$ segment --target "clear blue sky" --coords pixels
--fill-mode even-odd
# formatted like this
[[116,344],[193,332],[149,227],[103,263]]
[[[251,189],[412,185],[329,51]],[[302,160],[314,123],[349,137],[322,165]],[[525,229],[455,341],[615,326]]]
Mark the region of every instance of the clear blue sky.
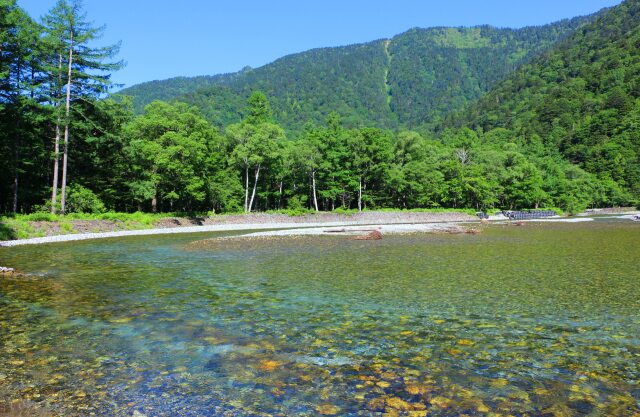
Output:
[[[391,1],[369,0],[332,0],[314,1],[294,0],[270,1],[248,0],[242,1],[222,0],[83,0],[89,19],[97,25],[106,25],[106,32],[100,43],[106,45],[122,40],[120,58],[127,62],[127,67],[113,75],[113,81],[127,85],[176,76],[210,75],[236,71],[247,65],[258,67],[285,55],[318,47],[344,45],[391,37],[413,27],[491,25],[501,27],[519,27],[543,24],[566,18],[593,13],[602,8],[619,4],[621,0],[400,0]],[[38,19],[53,6],[56,0],[18,0],[18,4]]]

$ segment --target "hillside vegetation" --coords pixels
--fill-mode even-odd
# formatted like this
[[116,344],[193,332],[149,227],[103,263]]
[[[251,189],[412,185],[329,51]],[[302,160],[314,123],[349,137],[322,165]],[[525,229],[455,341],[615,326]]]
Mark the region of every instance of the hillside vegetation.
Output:
[[594,19],[594,15],[566,20],[543,26],[518,29],[499,29],[491,27],[413,29],[389,39],[342,47],[316,49],[284,57],[262,67],[219,76],[186,78],[182,77],[145,83],[122,90],[121,94],[131,95],[137,112],[142,112],[144,106],[154,100],[177,100],[196,105],[213,125],[221,126],[240,120],[246,100],[253,91],[260,90],[268,96],[274,110],[275,120],[289,132],[300,133],[308,122],[320,123],[333,111],[339,113],[346,127],[411,128],[430,127],[438,123],[447,114],[478,98],[524,62],[570,34],[577,28]]
[[535,142],[549,151],[556,151],[565,159],[596,175],[614,200],[628,198],[624,193],[629,192],[637,199],[640,194],[640,1],[630,0],[611,10],[595,22],[585,26],[559,45],[520,69],[460,115],[449,116],[449,126],[466,126],[484,131],[508,130],[513,137],[519,137],[526,142]]
[[323,48],[285,57],[264,67],[214,77],[184,78],[138,86],[137,106],[156,95],[166,99],[151,101],[140,113],[125,95],[105,96],[109,88],[109,74],[121,65],[109,61],[117,47],[90,49],[99,33],[82,20],[82,11],[63,0],[40,22],[33,21],[13,0],[0,0],[0,73],[5,81],[0,84],[0,157],[8,168],[0,171],[0,211],[8,213],[200,212],[243,212],[285,210],[290,212],[398,209],[425,209],[488,210],[554,207],[573,213],[591,206],[627,206],[640,202],[640,0],[630,0],[593,16],[569,20],[542,27],[513,30],[487,27],[414,29],[392,39],[338,48]]

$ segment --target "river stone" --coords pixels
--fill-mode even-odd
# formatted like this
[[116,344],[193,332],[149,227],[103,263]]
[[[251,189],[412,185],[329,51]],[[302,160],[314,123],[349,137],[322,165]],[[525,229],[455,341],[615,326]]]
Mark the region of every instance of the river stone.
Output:
[[357,240],[380,240],[384,237],[382,235],[379,231],[375,230],[367,234],[362,236],[358,236],[353,239]]
[[584,400],[576,400],[578,401],[574,401],[569,404],[571,408],[575,410],[579,413],[585,415],[589,414],[593,411],[594,407],[594,406],[591,402]]

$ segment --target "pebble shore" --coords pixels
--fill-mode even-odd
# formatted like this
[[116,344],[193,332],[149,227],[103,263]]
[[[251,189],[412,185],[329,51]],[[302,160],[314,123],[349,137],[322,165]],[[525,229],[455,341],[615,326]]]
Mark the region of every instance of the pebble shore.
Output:
[[262,213],[243,215],[215,216],[204,219],[196,226],[191,222],[183,226],[179,218],[164,223],[165,226],[172,223],[179,227],[162,227],[151,229],[115,231],[111,232],[67,234],[8,241],[0,241],[0,245],[5,247],[25,245],[75,241],[92,239],[184,233],[239,231],[254,230],[285,229],[356,226],[360,225],[444,223],[478,221],[477,217],[463,213],[451,212],[436,213],[418,212],[367,212],[354,214],[323,213],[300,216],[292,216]]

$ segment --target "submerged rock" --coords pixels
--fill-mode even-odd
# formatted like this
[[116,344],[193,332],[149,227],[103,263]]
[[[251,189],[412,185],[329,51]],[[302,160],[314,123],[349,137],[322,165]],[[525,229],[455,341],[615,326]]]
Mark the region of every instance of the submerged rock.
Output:
[[586,400],[577,400],[569,403],[570,407],[575,410],[579,413],[583,415],[590,414],[596,406],[590,402]]
[[359,236],[358,236],[353,239],[357,240],[381,240],[383,237],[380,231],[376,230],[374,230],[365,235]]
[[316,356],[310,356],[305,355],[294,357],[294,360],[299,363],[318,366],[339,366],[352,365],[354,361],[349,358],[341,356],[337,357],[328,357],[328,358]]
[[321,404],[316,407],[316,411],[321,415],[335,415],[339,413],[341,409],[334,405],[330,404]]
[[275,360],[268,359],[268,360],[261,360],[258,366],[258,369],[264,372],[272,372],[279,368],[284,364]]

